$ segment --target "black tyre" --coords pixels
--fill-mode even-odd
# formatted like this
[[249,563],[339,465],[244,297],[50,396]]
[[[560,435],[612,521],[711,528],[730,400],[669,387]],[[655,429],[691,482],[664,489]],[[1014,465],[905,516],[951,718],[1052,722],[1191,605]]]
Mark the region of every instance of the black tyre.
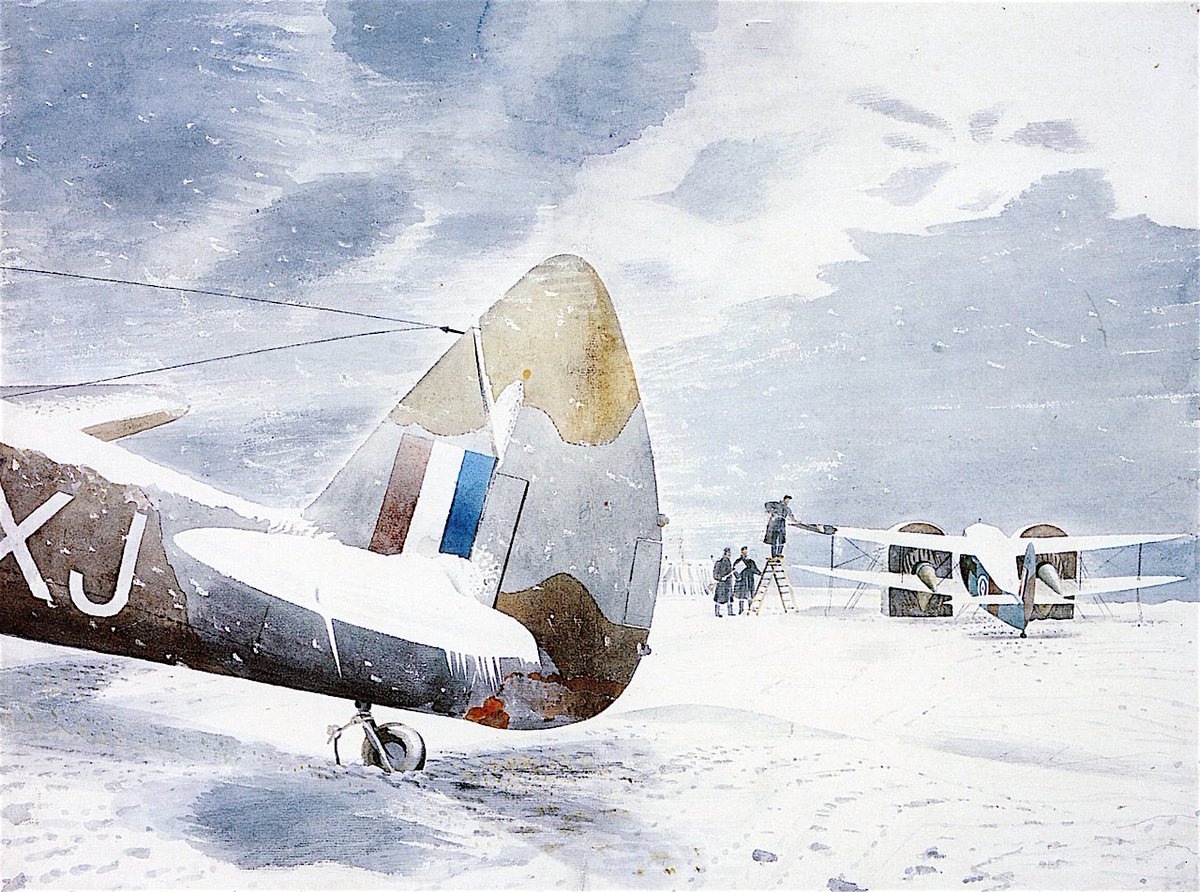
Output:
[[[393,771],[400,772],[423,770],[426,762],[426,749],[422,736],[412,728],[401,723],[395,722],[377,725],[377,734],[388,756],[388,760]],[[362,756],[364,764],[382,768],[379,755],[368,736],[364,736],[362,747]]]

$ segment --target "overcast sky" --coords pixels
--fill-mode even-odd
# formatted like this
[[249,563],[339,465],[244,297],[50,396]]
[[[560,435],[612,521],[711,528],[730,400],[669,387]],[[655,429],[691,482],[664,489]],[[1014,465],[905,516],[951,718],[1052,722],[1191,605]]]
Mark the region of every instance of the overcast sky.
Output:
[[327,299],[414,306],[437,300],[444,316],[471,316],[538,259],[566,250],[586,255],[637,319],[638,330],[657,341],[676,328],[681,309],[696,323],[711,322],[730,304],[765,295],[824,293],[819,267],[854,255],[847,229],[917,232],[932,224],[991,214],[1045,173],[1081,167],[1107,171],[1121,216],[1143,214],[1164,225],[1197,224],[1197,18],[1189,4],[532,4],[98,4],[6,5],[5,258],[118,275],[273,288],[295,297],[317,287]]
[[[673,400],[682,385],[719,384],[712,399],[756,405],[763,378],[736,373],[762,352],[744,338],[733,360],[725,336],[817,298],[865,331],[909,301],[907,281],[922,281],[921,341],[881,341],[861,373],[801,366],[822,349],[800,324],[783,364],[798,382],[772,404],[794,410],[793,425],[846,395],[817,385],[862,380],[854,399],[878,406],[915,373],[982,381],[966,406],[1009,405],[1006,392],[1053,380],[1090,412],[1051,454],[1076,471],[1084,447],[1122,465],[1105,482],[1107,494],[1168,491],[1172,510],[1149,515],[1195,527],[1195,376],[1197,177],[1197,18],[1193,4],[413,3],[47,3],[2,5],[3,263],[240,292],[467,326],[527,270],[553,253],[580,253],[596,267],[615,298],[639,370],[673,510],[702,510],[685,493],[724,468],[700,468],[685,431],[708,410],[707,399]],[[283,502],[321,486],[338,459],[448,345],[442,334],[374,337],[206,366],[158,377],[186,392],[193,415],[130,444],[260,498]],[[8,383],[76,380],[378,326],[299,311],[8,274],[1,369]],[[825,489],[831,509],[845,508],[846,474],[860,473],[894,493],[881,524],[916,500],[895,478],[938,445],[914,435],[909,464],[873,453],[879,429],[838,421],[826,442],[781,443],[757,464],[734,459],[754,496],[787,465],[798,489]],[[1034,335],[989,340],[973,366],[935,304],[972,309],[955,284],[973,256],[972,238],[998,255],[1028,244],[1001,281],[985,278],[997,324]],[[1065,268],[1106,316],[1116,300],[1129,320],[1100,343],[1085,299],[1043,308],[1061,276],[1058,219],[1080,195],[1078,248],[1096,253]],[[1012,443],[993,467],[1021,468],[1035,444],[992,434],[1014,419],[951,415],[948,431],[971,423],[988,443]],[[1096,442],[1097,427],[1125,432],[1169,425],[1170,450],[1139,455],[1136,443]],[[962,494],[956,517],[994,513],[1010,470],[982,491]],[[1006,516],[1046,518],[1044,505],[1005,501]],[[864,243],[876,252],[860,275],[832,264],[865,258]],[[1154,275],[1128,268],[1132,239]],[[827,480],[838,453],[856,458]],[[898,234],[931,238],[913,252]]]

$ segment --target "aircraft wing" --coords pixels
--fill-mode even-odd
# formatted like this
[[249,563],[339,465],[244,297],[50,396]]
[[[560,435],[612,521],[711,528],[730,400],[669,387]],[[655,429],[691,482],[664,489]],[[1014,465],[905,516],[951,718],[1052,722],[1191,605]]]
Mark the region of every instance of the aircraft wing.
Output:
[[1175,576],[1127,576],[1123,577],[1104,577],[1085,579],[1078,583],[1065,580],[1065,590],[1069,592],[1091,595],[1150,587],[1182,581],[1187,577]]
[[1062,553],[1132,546],[1182,538],[1188,534],[1112,534],[1110,535],[1094,535],[1022,538],[1013,541],[1023,549],[1029,541],[1034,544],[1036,552],[1040,554]]
[[63,388],[55,385],[42,386],[0,386],[0,399],[10,400],[14,404],[37,415],[63,421],[86,434],[107,442],[121,439],[181,418],[190,410],[187,402],[168,388],[144,385],[100,385]]
[[966,537],[959,535],[943,535],[849,527],[836,527],[836,534],[847,538],[874,542],[882,544],[943,551],[958,551],[967,542]]
[[384,555],[346,545],[337,540],[283,533],[271,533],[225,528],[195,528],[175,534],[174,542],[193,558],[249,586],[324,616],[327,623],[336,620],[405,640],[458,653],[494,658],[515,657],[535,665],[538,659],[537,645],[530,632],[517,620],[476,600],[483,583],[466,560],[450,555],[425,556],[413,554]]
[[[800,569],[828,577],[842,579],[883,588],[897,588],[911,591],[924,592],[929,590],[916,575],[895,573],[884,571],[867,571],[838,568],[831,568],[802,565],[792,565]],[[938,582],[937,594],[949,596],[965,596],[965,588],[957,578],[943,578]]]
[[[829,568],[804,565],[792,565],[797,568],[817,574],[883,588],[895,588],[919,592],[929,591],[915,575],[894,573],[883,571],[866,571],[838,568]],[[982,597],[973,595],[968,597],[965,587],[956,576],[939,580],[936,594],[959,599],[954,603],[983,605],[992,604],[1015,604],[1020,603],[1015,594],[1003,594]],[[1073,603],[1071,599],[1059,596],[1039,588],[1035,597],[1035,604],[1050,604]],[[1143,587],[1177,580],[1183,577],[1141,577]],[[1085,581],[1082,591],[1087,595],[1099,591],[1115,591],[1138,586],[1124,584],[1111,589],[1090,589]],[[1126,583],[1135,578],[1120,578],[1111,578]],[[1072,595],[1079,590],[1071,586]]]

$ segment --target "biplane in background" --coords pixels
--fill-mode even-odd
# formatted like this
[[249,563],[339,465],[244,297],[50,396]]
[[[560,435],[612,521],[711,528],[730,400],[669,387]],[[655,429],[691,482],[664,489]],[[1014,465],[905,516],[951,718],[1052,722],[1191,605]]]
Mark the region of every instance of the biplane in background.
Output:
[[880,587],[886,592],[886,612],[892,616],[951,616],[954,603],[978,605],[1025,636],[1027,627],[1034,620],[1073,618],[1076,597],[1143,588],[1181,581],[1183,576],[1140,576],[1134,576],[1083,578],[1079,552],[1134,546],[1182,538],[1184,534],[1070,535],[1049,524],[1034,525],[1010,536],[990,524],[978,523],[968,526],[961,535],[948,535],[933,524],[915,521],[884,530],[849,527],[824,527],[820,532],[887,546],[887,570],[858,570],[841,567],[795,566],[815,574]]
[[[0,633],[353,699],[365,734],[363,758],[387,771],[423,767],[425,744],[413,729],[396,723],[375,726],[370,704],[456,717],[500,728],[533,729],[568,723],[598,715],[624,690],[644,654],[656,598],[661,552],[661,526],[652,452],[634,371],[609,294],[591,266],[575,256],[559,255],[531,270],[451,346],[363,443],[315,501],[302,511],[285,512],[239,499],[11,401],[0,402],[0,522]],[[113,421],[91,431],[109,440],[144,428],[159,417]]]

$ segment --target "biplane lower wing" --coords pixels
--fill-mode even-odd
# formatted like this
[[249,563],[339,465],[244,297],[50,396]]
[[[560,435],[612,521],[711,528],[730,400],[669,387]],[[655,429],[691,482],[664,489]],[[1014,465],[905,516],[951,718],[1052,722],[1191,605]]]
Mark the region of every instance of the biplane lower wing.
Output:
[[[844,568],[829,568],[794,564],[797,568],[816,574],[886,589],[892,588],[923,593],[927,592],[957,599],[957,603],[998,604],[1019,604],[1016,594],[1006,594],[991,596],[970,595],[961,581],[953,577],[941,579],[933,590],[929,589],[920,578],[912,574],[903,574],[884,571],[861,571]],[[1039,589],[1034,602],[1038,604],[1070,603],[1072,599]],[[1165,581],[1175,581],[1172,576]]]
[[802,565],[793,565],[798,568],[818,575],[855,582],[861,584],[887,588],[895,588],[916,591],[927,591],[948,596],[966,595],[965,588],[954,578],[941,579],[932,591],[917,575],[883,571],[857,570],[846,568],[831,568]]

